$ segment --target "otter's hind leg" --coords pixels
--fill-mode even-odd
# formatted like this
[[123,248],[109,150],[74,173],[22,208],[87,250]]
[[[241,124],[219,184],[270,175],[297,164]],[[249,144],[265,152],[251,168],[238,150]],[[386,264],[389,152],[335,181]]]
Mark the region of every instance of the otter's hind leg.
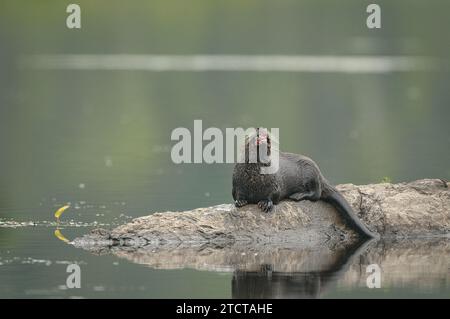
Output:
[[315,179],[313,179],[310,181],[305,185],[306,191],[302,192],[297,192],[290,195],[289,198],[295,201],[308,200],[312,201],[316,201],[320,199],[322,191],[321,186],[319,181]]
[[289,196],[289,199],[291,199],[295,201],[300,201],[305,200],[316,201],[320,199],[320,195],[318,196],[316,192],[310,191],[311,192],[299,193],[294,193]]

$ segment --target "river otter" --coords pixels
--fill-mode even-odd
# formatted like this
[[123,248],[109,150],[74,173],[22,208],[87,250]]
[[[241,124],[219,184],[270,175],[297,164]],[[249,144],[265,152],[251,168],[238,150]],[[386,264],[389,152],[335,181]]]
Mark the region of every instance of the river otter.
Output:
[[[266,129],[256,128],[256,134],[250,137],[246,137],[244,153],[245,159],[240,163],[236,163],[234,168],[232,194],[236,207],[241,207],[250,204],[257,204],[262,211],[269,212],[280,200],[288,198],[296,201],[307,200],[313,201],[322,200],[334,206],[349,225],[353,227],[361,236],[370,238],[375,236],[358,218],[342,195],[323,177],[317,164],[311,159],[305,156],[289,153],[279,152],[279,170],[273,174],[261,174],[260,167],[270,165],[270,158],[272,151],[272,140]],[[251,150],[257,151],[256,161],[249,161]]]

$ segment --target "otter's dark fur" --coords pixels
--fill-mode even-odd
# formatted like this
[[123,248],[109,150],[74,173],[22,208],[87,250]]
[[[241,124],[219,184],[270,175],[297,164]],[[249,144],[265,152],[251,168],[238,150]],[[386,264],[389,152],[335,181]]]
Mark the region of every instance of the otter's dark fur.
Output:
[[[291,199],[296,201],[307,200],[313,201],[322,200],[329,203],[335,207],[348,224],[364,237],[374,237],[373,233],[360,221],[344,197],[325,179],[316,163],[308,157],[291,153],[279,152],[279,170],[273,174],[261,174],[261,167],[271,164],[266,160],[260,159],[260,154],[267,154],[270,160],[271,150],[271,140],[267,131],[257,128],[257,135],[246,139],[245,146],[245,162],[235,164],[233,175],[233,183],[232,194],[236,207],[241,207],[250,204],[257,204],[264,212],[268,212],[283,199]],[[258,152],[257,160],[254,164],[248,160],[252,142]],[[260,153],[259,148],[264,148]]]

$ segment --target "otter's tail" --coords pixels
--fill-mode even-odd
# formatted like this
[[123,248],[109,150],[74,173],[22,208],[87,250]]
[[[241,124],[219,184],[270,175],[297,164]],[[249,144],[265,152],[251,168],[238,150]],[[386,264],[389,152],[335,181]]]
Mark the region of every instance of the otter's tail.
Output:
[[336,190],[331,189],[326,193],[326,196],[322,199],[334,206],[345,220],[347,224],[354,228],[362,237],[373,238],[377,236],[371,232],[360,220],[344,197]]

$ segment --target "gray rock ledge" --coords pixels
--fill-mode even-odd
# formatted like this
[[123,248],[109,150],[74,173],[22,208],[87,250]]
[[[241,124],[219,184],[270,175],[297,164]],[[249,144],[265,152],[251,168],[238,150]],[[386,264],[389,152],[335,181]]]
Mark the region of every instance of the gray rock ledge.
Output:
[[[347,227],[332,206],[321,201],[316,202],[304,201],[300,202],[282,201],[271,213],[263,213],[254,204],[237,209],[231,203],[179,212],[154,213],[148,216],[137,218],[128,223],[111,230],[95,229],[89,234],[74,240],[72,245],[96,252],[113,247],[119,247],[178,250],[186,248],[194,249],[205,246],[220,248],[267,246],[291,249],[316,249],[322,247],[337,247],[357,240],[357,234]],[[437,179],[423,179],[407,183],[392,184],[388,183],[362,185],[344,184],[337,186],[365,224],[382,238],[396,239],[405,238],[417,238],[450,237],[450,192],[448,182]]]

